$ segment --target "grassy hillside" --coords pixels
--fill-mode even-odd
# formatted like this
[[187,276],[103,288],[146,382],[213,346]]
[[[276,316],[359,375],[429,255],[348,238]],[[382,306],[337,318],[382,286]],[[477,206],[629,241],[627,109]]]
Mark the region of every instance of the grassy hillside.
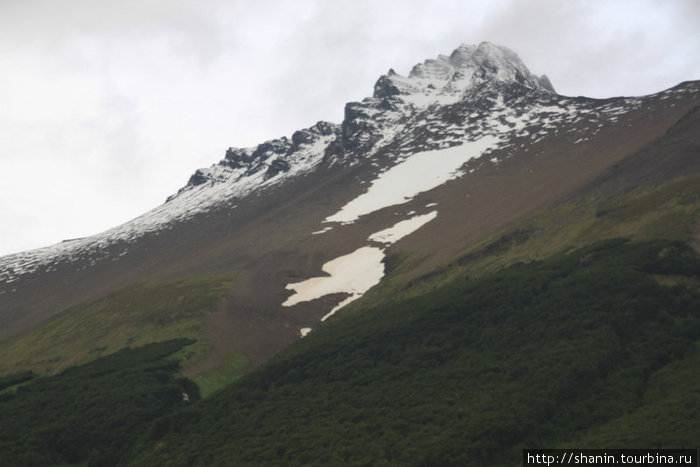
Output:
[[[367,299],[379,302],[399,296],[418,296],[465,275],[479,276],[519,262],[542,259],[559,252],[612,238],[622,237],[637,241],[660,239],[681,241],[700,246],[700,175],[680,178],[657,186],[639,186],[613,196],[594,192],[541,211],[522,220],[470,247],[447,264],[421,277],[413,277],[412,272],[418,259],[402,251],[393,252],[387,259],[386,268],[391,274],[365,295]],[[348,306],[344,312],[364,306],[361,301]]]
[[637,242],[611,240],[568,253],[557,254],[538,262],[520,263],[475,279],[460,277],[427,294],[353,313],[318,329],[261,368],[230,387],[184,411],[159,420],[133,450],[128,465],[518,465],[522,448],[563,446],[598,447],[603,440],[628,447],[695,447],[700,434],[697,416],[700,404],[696,391],[699,384],[700,294],[692,288],[662,285],[661,277],[700,277],[700,258],[683,243],[664,240]]
[[17,339],[7,340],[0,343],[0,375],[30,370],[43,374],[53,374],[67,367],[87,362],[129,346],[135,346],[177,338],[189,338],[198,340],[182,357],[184,366],[199,360],[211,350],[211,345],[203,336],[203,318],[205,314],[214,311],[221,294],[233,284],[233,278],[229,276],[204,276],[166,283],[143,281],[121,288],[95,301],[72,309],[32,332]]

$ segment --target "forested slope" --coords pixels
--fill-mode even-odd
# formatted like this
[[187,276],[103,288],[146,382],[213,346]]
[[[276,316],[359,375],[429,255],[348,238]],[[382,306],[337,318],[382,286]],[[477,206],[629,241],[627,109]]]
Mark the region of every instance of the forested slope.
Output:
[[[159,420],[133,452],[132,465],[517,465],[522,448],[608,445],[624,440],[626,447],[694,447],[700,433],[697,418],[700,403],[695,396],[699,382],[700,296],[696,288],[662,284],[698,281],[700,262],[696,253],[682,243],[666,241],[629,242],[618,238],[532,263],[519,263],[477,279],[462,278],[425,295],[348,315],[316,331],[243,380],[183,412]],[[653,422],[632,423],[653,413]],[[665,392],[659,387],[674,382]]]

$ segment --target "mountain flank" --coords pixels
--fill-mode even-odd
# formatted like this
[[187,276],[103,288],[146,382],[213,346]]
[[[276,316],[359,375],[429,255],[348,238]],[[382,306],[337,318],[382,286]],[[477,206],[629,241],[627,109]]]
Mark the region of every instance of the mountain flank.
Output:
[[[347,104],[342,123],[323,122],[251,148],[227,148],[220,162],[195,171],[184,186],[153,211],[100,234],[0,258],[0,412],[11,428],[0,435],[0,449],[21,465],[85,463],[92,465],[513,465],[521,448],[574,446],[689,447],[695,438],[697,370],[700,220],[700,81],[689,81],[649,96],[596,99],[558,95],[548,78],[531,73],[513,51],[493,44],[462,45],[450,54],[420,62],[404,77],[391,70],[377,80],[371,97]],[[95,412],[72,402],[52,402],[76,414],[68,423],[62,415],[20,429],[22,412],[41,408],[40,388],[63,387],[67,373],[77,387],[103,364],[125,377],[133,371],[154,381],[153,392],[182,390],[178,397],[163,395],[162,410],[146,414],[135,408],[134,432],[125,438],[115,425],[92,424]],[[147,354],[163,346],[149,367],[122,356]],[[67,423],[93,427],[73,438]]]

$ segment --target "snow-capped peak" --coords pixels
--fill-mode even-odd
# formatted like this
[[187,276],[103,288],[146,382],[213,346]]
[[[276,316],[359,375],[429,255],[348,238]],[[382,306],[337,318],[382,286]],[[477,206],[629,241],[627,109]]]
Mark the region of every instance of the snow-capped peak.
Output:
[[[597,134],[606,123],[614,123],[620,116],[641,106],[643,98],[625,98],[602,100],[566,97],[556,94],[546,78],[533,76],[513,51],[485,42],[478,45],[462,45],[448,56],[442,55],[416,65],[405,78],[392,71],[381,77],[375,90],[375,96],[347,104],[342,124],[319,122],[313,126],[250,148],[229,148],[219,163],[195,171],[186,185],[162,205],[128,222],[100,234],[31,251],[0,257],[0,295],[11,292],[24,275],[54,271],[63,266],[86,268],[107,260],[118,261],[133,250],[131,246],[147,235],[155,235],[195,219],[196,215],[217,210],[229,212],[254,193],[270,192],[297,177],[319,176],[326,170],[360,165],[358,172],[400,181],[402,187],[408,179],[404,170],[417,177],[411,193],[398,193],[401,201],[464,173],[462,162],[480,159],[467,173],[502,161],[489,155],[497,148],[508,158],[528,149],[521,149],[565,130],[577,144]],[[670,106],[699,93],[697,82],[649,97]],[[328,216],[327,221],[343,223],[368,213],[354,210],[359,201],[340,214]],[[387,185],[377,182],[375,189],[387,194],[386,199],[398,197],[394,189],[378,190]],[[373,195],[361,200],[375,200]]]
[[538,77],[531,73],[516,54],[508,48],[487,42],[483,42],[478,45],[462,44],[448,56],[440,55],[434,59],[428,59],[414,66],[407,77],[397,74],[393,69],[379,78],[374,88],[374,97],[380,98],[399,95],[423,94],[444,95],[461,94],[479,84],[489,82],[518,83],[528,88],[554,93],[555,92],[547,76]]

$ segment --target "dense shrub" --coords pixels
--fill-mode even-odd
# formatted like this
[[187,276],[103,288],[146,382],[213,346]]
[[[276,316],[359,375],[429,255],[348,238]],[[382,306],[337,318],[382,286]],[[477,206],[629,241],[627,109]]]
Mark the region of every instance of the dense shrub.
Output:
[[39,378],[28,385],[19,387],[15,393],[0,401],[0,457],[2,465],[23,466],[43,466],[59,464],[73,464],[86,461],[92,466],[105,466],[116,465],[122,453],[146,428],[155,419],[187,404],[182,393],[187,394],[190,401],[198,400],[198,388],[189,380],[173,377],[180,367],[176,361],[168,360],[168,356],[195,341],[178,339],[133,349],[125,349],[82,366],[71,368],[55,376]]

